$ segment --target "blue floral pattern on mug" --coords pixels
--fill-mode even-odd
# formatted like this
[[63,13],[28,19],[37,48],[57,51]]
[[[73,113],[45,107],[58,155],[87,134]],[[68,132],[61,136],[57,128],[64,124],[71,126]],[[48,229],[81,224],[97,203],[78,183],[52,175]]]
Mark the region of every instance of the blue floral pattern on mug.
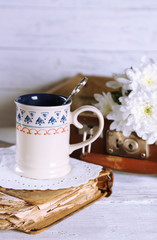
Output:
[[66,119],[65,115],[63,115],[60,121],[61,122],[65,123],[63,122],[67,121],[67,117]]
[[48,123],[51,123],[52,125],[56,122],[58,121],[52,116],[49,120]]
[[24,122],[26,122],[28,124],[32,122],[31,117],[30,119],[29,115],[27,115],[24,120]]
[[58,119],[61,113],[61,111],[55,111],[55,113],[57,117],[57,119]]
[[32,119],[35,117],[33,116],[37,113],[34,111],[29,111],[29,113]]
[[44,118],[45,121],[47,117],[47,115],[50,113],[48,112],[41,112],[41,113]]
[[17,123],[27,127],[28,126],[36,128],[36,127],[39,128],[43,126],[44,127],[50,128],[51,127],[58,127],[67,124],[68,120],[68,113],[69,109],[64,109],[60,111],[55,111],[55,110],[50,112],[36,111],[30,111],[24,110],[20,108],[17,108],[16,119]]
[[25,110],[21,109],[20,110],[21,116],[22,118],[25,112]]
[[44,121],[40,116],[36,121],[35,125],[36,124],[39,124],[41,127],[41,125],[46,123]]

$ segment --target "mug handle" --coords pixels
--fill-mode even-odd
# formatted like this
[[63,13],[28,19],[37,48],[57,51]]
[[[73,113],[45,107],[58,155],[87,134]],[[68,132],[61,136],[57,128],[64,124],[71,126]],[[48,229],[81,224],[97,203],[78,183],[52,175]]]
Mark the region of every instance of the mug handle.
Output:
[[104,118],[102,114],[96,107],[88,105],[84,105],[86,106],[82,106],[74,111],[75,112],[71,112],[71,119],[70,124],[72,124],[76,126],[78,128],[82,128],[83,126],[77,119],[79,114],[85,111],[89,111],[94,112],[97,116],[99,120],[99,124],[97,132],[89,139],[88,139],[85,141],[78,143],[74,144],[70,144],[69,154],[70,154],[75,150],[86,146],[95,141],[100,135],[103,129],[104,125]]

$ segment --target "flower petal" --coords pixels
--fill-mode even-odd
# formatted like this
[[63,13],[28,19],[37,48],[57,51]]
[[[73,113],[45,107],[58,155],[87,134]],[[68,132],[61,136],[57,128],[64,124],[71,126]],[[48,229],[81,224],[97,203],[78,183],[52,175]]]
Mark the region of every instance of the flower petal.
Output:
[[122,87],[122,84],[116,81],[108,81],[106,84],[106,86],[110,88],[115,89]]

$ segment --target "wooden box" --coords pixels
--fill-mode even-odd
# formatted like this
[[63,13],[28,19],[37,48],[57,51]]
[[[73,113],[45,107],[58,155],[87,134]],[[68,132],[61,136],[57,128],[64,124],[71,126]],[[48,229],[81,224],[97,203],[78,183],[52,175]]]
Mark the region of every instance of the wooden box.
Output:
[[[116,154],[112,153],[108,147],[108,138],[107,138],[111,121],[104,118],[105,122],[104,129],[101,137],[100,137],[93,143],[92,143],[90,151],[88,152],[89,148],[77,150],[72,154],[72,158],[73,157],[97,164],[117,170],[122,171],[137,173],[148,174],[157,174],[157,157],[156,159],[157,151],[157,147],[155,144],[147,146],[147,155],[139,149],[139,153],[137,156],[130,154],[124,154],[122,150],[120,154]],[[114,90],[106,87],[106,82],[114,79],[108,77],[88,76],[88,82],[83,88],[73,99],[71,109],[73,111],[77,108],[83,105],[92,105],[96,102],[93,96],[95,92],[96,93],[108,92],[108,91],[112,92]],[[63,95],[68,96],[83,76],[81,73],[77,75],[68,79],[49,90],[47,93],[54,93]],[[98,125],[98,121],[96,117],[90,113],[85,113],[79,116],[79,121],[86,126],[86,125],[90,128],[96,127]],[[82,141],[83,137],[83,132],[72,125],[71,128],[71,143],[76,143]],[[142,140],[133,135],[133,138],[131,135],[130,139],[135,138],[144,145],[147,144]]]

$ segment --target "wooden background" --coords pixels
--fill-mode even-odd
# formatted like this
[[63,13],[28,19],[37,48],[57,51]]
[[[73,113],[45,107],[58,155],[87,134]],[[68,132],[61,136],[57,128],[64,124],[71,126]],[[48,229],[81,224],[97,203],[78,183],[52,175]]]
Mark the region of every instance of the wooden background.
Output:
[[49,87],[65,78],[81,73],[93,75],[100,75],[111,76],[112,74],[121,72],[124,68],[129,67],[133,64],[138,65],[143,55],[157,59],[157,1],[153,0],[117,0],[113,1],[109,0],[66,0],[0,0],[0,126],[14,126],[15,122],[15,107],[13,101],[16,96],[25,93],[47,90]]

